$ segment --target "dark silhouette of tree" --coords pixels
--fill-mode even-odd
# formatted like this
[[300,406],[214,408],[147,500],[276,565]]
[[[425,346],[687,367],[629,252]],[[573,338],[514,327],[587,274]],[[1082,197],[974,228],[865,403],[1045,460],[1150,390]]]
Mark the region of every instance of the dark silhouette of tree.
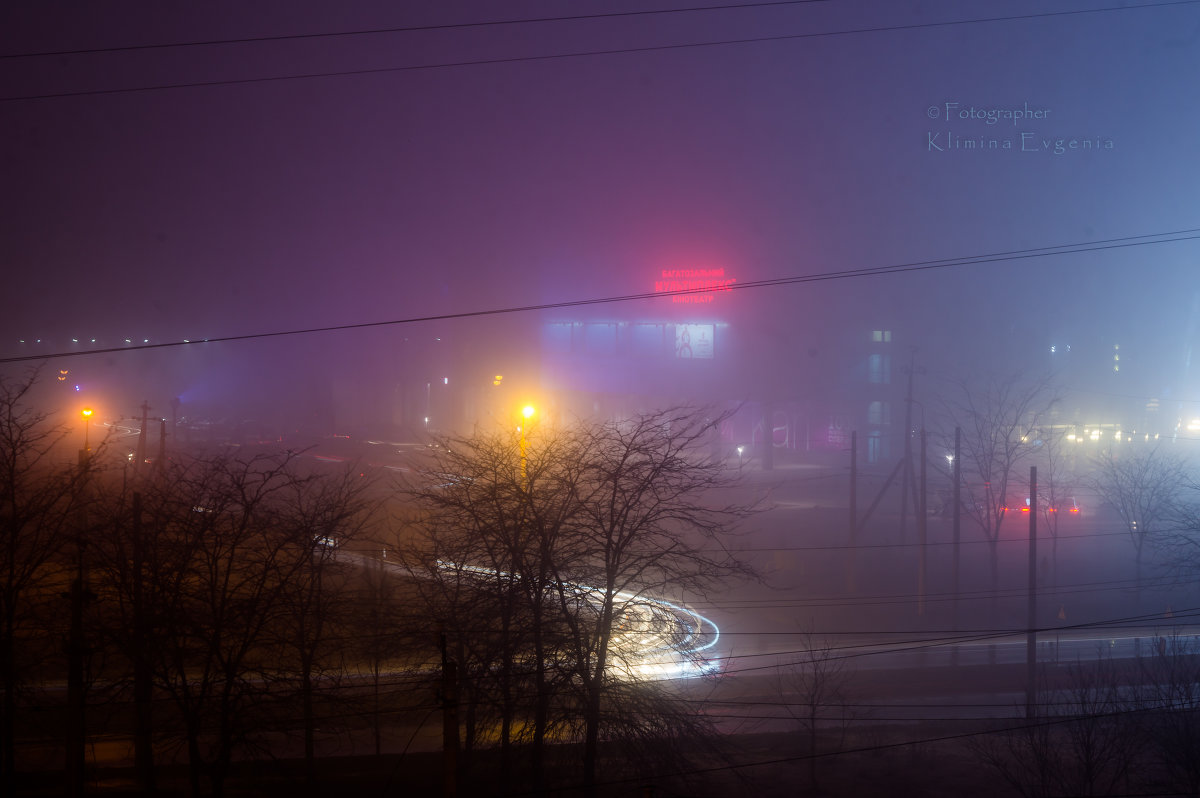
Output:
[[1051,540],[1051,585],[1057,585],[1057,558],[1059,534],[1062,523],[1068,519],[1073,505],[1072,501],[1080,479],[1072,467],[1075,460],[1068,448],[1072,445],[1067,439],[1066,427],[1047,423],[1038,433],[1036,459],[1043,463],[1038,472],[1039,492],[1038,504],[1045,529]]
[[1176,794],[1200,796],[1200,650],[1193,635],[1173,633],[1161,639],[1151,656],[1138,658],[1142,677],[1141,706],[1149,749],[1165,775],[1167,787]]
[[819,731],[824,727],[844,732],[849,724],[855,719],[849,703],[849,685],[852,674],[842,653],[831,643],[808,633],[801,637],[804,651],[787,665],[779,668],[776,676],[778,693],[782,705],[800,728],[807,744],[804,753],[809,765],[809,789],[815,792],[818,788],[818,751]]
[[[560,740],[582,740],[584,780],[594,791],[600,739],[630,740],[629,755],[644,755],[648,736],[666,742],[661,723],[675,717],[677,732],[700,730],[707,723],[693,713],[668,713],[669,695],[637,670],[631,641],[652,631],[621,629],[644,621],[648,596],[701,595],[731,579],[753,575],[724,545],[750,508],[727,499],[734,475],[712,454],[711,438],[719,422],[689,408],[673,408],[618,422],[577,424],[559,429],[533,427],[521,437],[503,432],[445,441],[435,461],[407,491],[423,512],[413,523],[413,542],[406,559],[422,592],[431,634],[438,629],[458,638],[460,694],[474,695],[474,705],[491,707],[501,751],[501,786],[511,766],[517,721],[528,721],[532,779],[541,785],[545,742],[552,733]],[[634,710],[654,706],[653,716]]]
[[351,467],[336,473],[324,473],[286,480],[277,531],[291,542],[280,554],[281,604],[276,621],[266,630],[279,650],[277,657],[284,702],[291,703],[298,697],[301,709],[306,779],[315,781],[315,736],[317,717],[318,682],[325,682],[327,687],[336,686],[345,670],[341,633],[349,626],[352,604],[349,586],[360,565],[356,560],[339,557],[337,552],[353,547],[373,523],[373,480]]
[[61,595],[70,573],[83,523],[84,485],[89,476],[90,461],[64,442],[70,431],[46,412],[33,408],[32,393],[37,382],[37,371],[16,380],[0,376],[0,692],[0,792],[11,794],[15,759],[15,727],[18,695],[34,667],[47,655],[46,640],[41,630],[57,626],[52,620],[66,615]]
[[530,771],[535,781],[541,778],[545,741],[550,722],[551,687],[559,659],[553,631],[557,605],[551,601],[552,561],[560,552],[561,532],[572,514],[572,483],[578,470],[570,436],[544,431],[532,441],[504,432],[446,441],[433,462],[407,490],[422,512],[412,524],[417,534],[405,557],[410,569],[422,575],[414,584],[423,595],[428,639],[446,632],[458,665],[459,696],[465,722],[464,759],[468,762],[478,734],[493,723],[500,746],[500,785],[506,785],[513,766],[514,725],[521,708],[533,705]]
[[199,795],[205,775],[213,795],[221,795],[235,751],[251,744],[263,725],[262,712],[277,664],[270,655],[271,636],[288,610],[287,594],[292,580],[312,555],[312,540],[298,535],[288,505],[299,487],[312,479],[295,474],[292,454],[239,459],[221,455],[178,459],[166,464],[160,479],[146,488],[146,522],[155,530],[154,563],[148,575],[157,602],[153,651],[155,685],[165,693],[184,728],[192,792]]
[[[1114,508],[1124,524],[1134,546],[1137,592],[1139,599],[1141,594],[1143,558],[1148,543],[1175,531],[1179,523],[1185,489],[1189,482],[1184,460],[1178,455],[1164,450],[1156,445],[1148,449],[1143,448],[1136,441],[1122,444],[1119,450],[1110,448],[1094,460],[1094,484],[1096,489]],[[1175,548],[1186,549],[1187,537],[1171,534],[1160,541]]]
[[1070,664],[1066,687],[1039,689],[1038,721],[1022,723],[974,738],[973,747],[979,758],[1019,794],[1031,798],[1066,795],[1089,796],[1127,794],[1145,749],[1133,679],[1121,664],[1103,655],[1093,660]]
[[980,388],[960,381],[954,395],[944,400],[947,445],[952,447],[955,426],[961,428],[962,484],[962,513],[977,525],[989,545],[992,588],[996,589],[998,582],[998,546],[1001,530],[1010,502],[1022,500],[1028,484],[1021,477],[1020,466],[1031,463],[1036,450],[1038,434],[1055,399],[1049,382],[1044,379],[1031,381],[1023,380],[1019,374],[1004,378],[990,378]]
[[554,580],[563,619],[569,632],[568,657],[573,683],[581,695],[584,782],[589,793],[595,793],[599,744],[605,725],[605,704],[616,684],[631,677],[623,650],[614,647],[614,638],[627,613],[648,595],[701,595],[731,580],[753,576],[752,569],[728,550],[727,539],[752,508],[726,499],[734,478],[721,460],[712,457],[711,437],[719,422],[692,408],[681,407],[646,413],[630,419],[580,425],[573,461],[582,465],[567,558],[555,557]]

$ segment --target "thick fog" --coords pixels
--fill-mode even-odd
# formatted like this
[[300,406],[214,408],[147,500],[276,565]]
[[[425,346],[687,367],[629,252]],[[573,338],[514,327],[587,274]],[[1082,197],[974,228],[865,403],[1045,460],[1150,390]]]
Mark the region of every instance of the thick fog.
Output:
[[[781,633],[889,635],[948,629],[1020,629],[1026,624],[1027,518],[1015,504],[994,542],[963,515],[959,597],[952,600],[951,454],[957,409],[999,386],[1045,384],[1039,428],[1069,439],[1067,497],[1083,510],[1039,549],[1040,626],[1167,612],[1195,599],[1164,581],[1134,592],[1133,547],[1118,513],[1093,486],[1095,459],[1124,442],[1192,458],[1200,429],[1200,270],[1198,266],[1200,5],[1072,0],[766,3],[673,10],[662,4],[282,3],[171,8],[151,2],[61,9],[10,2],[0,14],[0,254],[0,365],[9,379],[41,366],[40,402],[72,423],[85,404],[105,420],[168,417],[178,444],[379,440],[403,443],[512,425],[520,403],[537,402],[547,423],[613,418],[685,402],[731,412],[713,442],[766,512],[749,522],[742,541],[768,584],[692,600],[723,627],[722,655],[779,655],[801,645]],[[920,435],[927,428],[928,550],[916,551]],[[1030,464],[1050,470],[1036,449],[1016,467],[1008,498],[1025,500]],[[852,432],[856,441],[856,529],[849,527]],[[992,553],[999,564],[998,600],[990,589]],[[1145,578],[1164,578],[1149,550]]]

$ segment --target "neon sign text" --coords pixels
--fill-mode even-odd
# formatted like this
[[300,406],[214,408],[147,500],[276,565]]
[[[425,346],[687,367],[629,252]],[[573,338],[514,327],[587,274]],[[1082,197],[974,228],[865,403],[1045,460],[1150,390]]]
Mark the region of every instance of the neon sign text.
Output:
[[737,279],[726,277],[724,268],[717,269],[661,269],[661,279],[655,281],[655,293],[675,293],[671,300],[676,303],[703,304],[713,302],[714,296],[710,292],[730,290]]

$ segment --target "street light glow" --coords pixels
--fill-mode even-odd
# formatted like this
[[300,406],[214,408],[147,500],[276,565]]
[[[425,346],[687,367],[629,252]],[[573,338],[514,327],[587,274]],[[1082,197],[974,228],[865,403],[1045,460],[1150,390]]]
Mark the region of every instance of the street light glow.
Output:
[[84,452],[90,452],[89,430],[90,426],[90,418],[93,414],[93,409],[89,407],[86,407],[81,410],[81,415],[83,419],[84,423],[85,440],[84,441]]
[[535,407],[532,405],[525,405],[522,409],[522,414],[524,418],[528,419],[532,418],[536,411]]

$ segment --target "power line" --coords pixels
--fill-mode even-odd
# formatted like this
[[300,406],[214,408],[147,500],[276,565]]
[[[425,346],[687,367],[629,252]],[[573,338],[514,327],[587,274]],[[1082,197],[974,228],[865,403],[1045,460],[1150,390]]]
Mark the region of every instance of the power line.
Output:
[[737,3],[665,9],[658,9],[574,15],[476,21],[470,22],[361,29],[314,33],[269,35],[250,37],[173,42],[18,53],[0,54],[0,60],[13,59],[97,54],[179,48],[201,47],[364,36],[385,34],[427,32],[492,27],[651,16],[724,10],[736,10],[783,6],[807,5],[832,0],[774,0],[770,2]]
[[[1074,243],[946,259],[929,260],[883,266],[835,271],[730,284],[721,290],[740,290],[936,270],[958,267],[1180,242],[1200,239],[1200,227],[1170,232],[1120,237],[1089,243]],[[46,360],[60,358],[248,340],[472,318],[664,298],[670,296],[712,293],[710,288],[649,292],[539,304],[430,315],[383,321],[355,323],[189,340],[103,348],[74,352],[60,352],[0,358],[0,364]]]
[[721,46],[814,39],[827,37],[938,28],[960,25],[996,23],[1175,6],[1200,5],[1200,0],[1168,0],[1136,6],[1118,6],[948,21],[856,28],[842,30],[716,40],[698,42],[591,50],[562,53],[463,60],[426,64],[305,73],[285,75],[150,85],[112,89],[98,89],[0,97],[0,102],[9,102],[123,94],[179,89],[242,85],[321,78],[347,77],[440,69],[561,60],[576,58],[684,50]]

